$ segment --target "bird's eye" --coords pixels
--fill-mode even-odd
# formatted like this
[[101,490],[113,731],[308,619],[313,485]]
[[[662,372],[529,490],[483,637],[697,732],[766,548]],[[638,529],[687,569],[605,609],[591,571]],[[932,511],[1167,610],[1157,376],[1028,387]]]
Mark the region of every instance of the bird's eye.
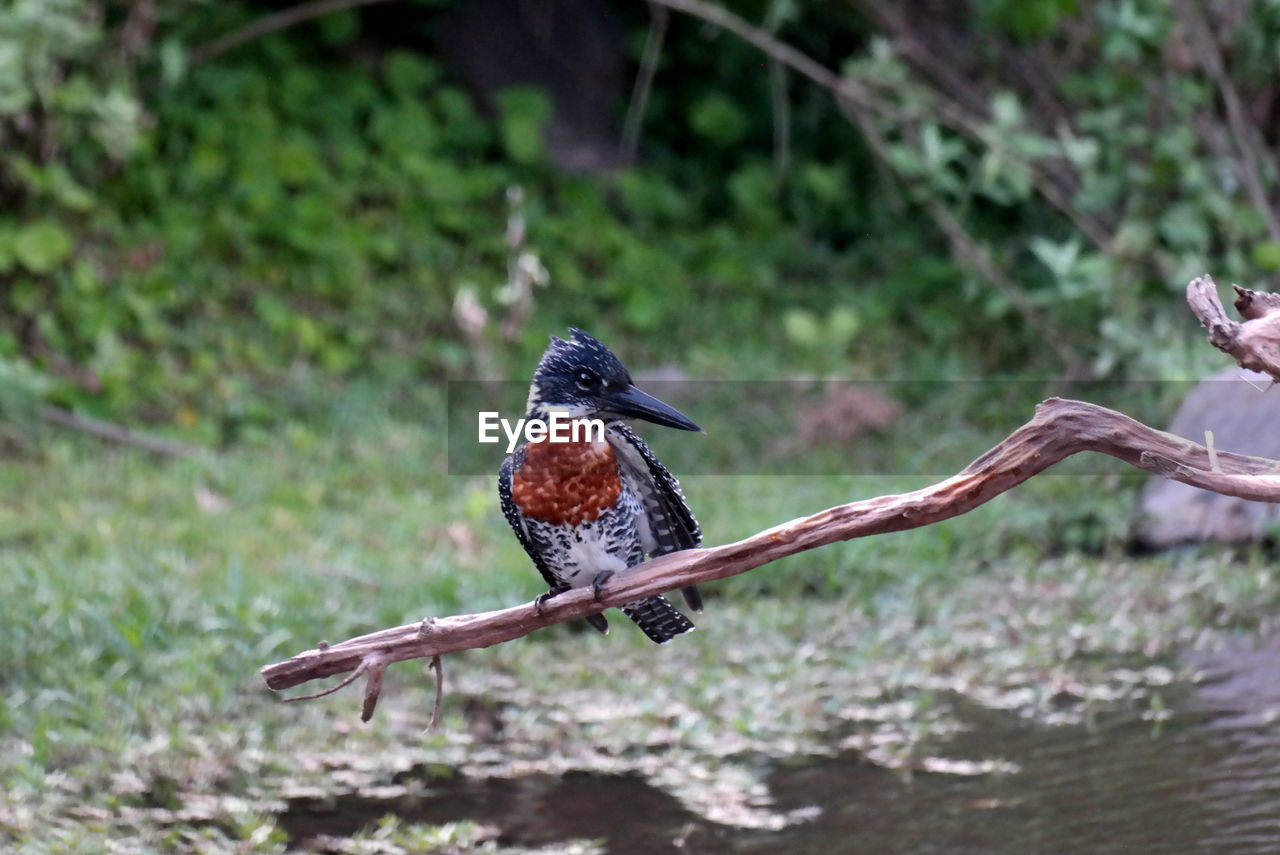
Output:
[[598,384],[600,379],[598,375],[594,372],[584,369],[579,372],[575,378],[575,382],[578,389],[585,392],[594,389]]

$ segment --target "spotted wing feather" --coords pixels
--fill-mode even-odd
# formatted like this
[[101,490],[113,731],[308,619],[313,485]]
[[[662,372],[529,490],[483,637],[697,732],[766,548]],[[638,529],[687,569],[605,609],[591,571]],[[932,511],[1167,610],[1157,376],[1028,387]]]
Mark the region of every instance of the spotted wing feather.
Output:
[[[697,521],[686,502],[678,481],[634,431],[622,423],[610,426],[609,438],[618,459],[623,477],[641,500],[645,520],[641,530],[645,549],[650,558],[700,546],[701,532]],[[690,586],[681,590],[686,602],[694,611],[701,611],[703,602],[697,587]]]

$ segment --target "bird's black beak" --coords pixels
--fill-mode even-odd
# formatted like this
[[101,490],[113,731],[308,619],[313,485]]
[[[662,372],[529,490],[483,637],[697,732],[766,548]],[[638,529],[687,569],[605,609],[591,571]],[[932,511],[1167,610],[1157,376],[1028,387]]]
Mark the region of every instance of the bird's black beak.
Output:
[[626,418],[640,418],[661,425],[689,431],[703,432],[701,428],[691,420],[675,409],[632,385],[624,390],[608,395],[605,400],[607,411]]

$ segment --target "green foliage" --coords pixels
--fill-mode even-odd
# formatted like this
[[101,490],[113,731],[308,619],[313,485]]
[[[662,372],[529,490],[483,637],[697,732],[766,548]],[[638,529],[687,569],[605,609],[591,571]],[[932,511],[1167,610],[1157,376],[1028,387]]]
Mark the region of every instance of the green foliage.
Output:
[[986,23],[998,32],[1005,32],[1023,40],[1030,41],[1051,35],[1063,20],[1077,12],[1077,0],[979,0],[977,5]]
[[34,369],[25,361],[10,354],[0,353],[0,419],[11,422],[23,420],[29,418],[40,400],[48,393],[50,382],[48,377]]
[[[1265,287],[1277,264],[1264,219],[1245,187],[1251,180],[1272,188],[1279,177],[1265,158],[1255,168],[1236,152],[1251,143],[1238,139],[1224,152],[1217,93],[1204,74],[1194,73],[1188,22],[1177,22],[1177,4],[1096,3],[1078,10],[1074,2],[992,3],[980,3],[986,22],[1031,44],[1005,48],[990,55],[969,51],[981,36],[957,46],[955,54],[971,65],[964,91],[931,81],[881,42],[846,67],[846,74],[885,93],[888,104],[873,122],[886,141],[888,163],[912,200],[944,206],[1005,271],[1030,306],[1043,308],[1062,339],[1072,338],[1097,375],[1123,373],[1173,378],[1203,371],[1212,355],[1207,351],[1194,367],[1166,357],[1167,337],[1146,339],[1141,332],[1153,316],[1162,332],[1190,326],[1178,301],[1169,298],[1201,271]],[[1246,47],[1260,39],[1275,44],[1280,24],[1262,3],[1224,37],[1237,82],[1262,80],[1275,58]],[[1001,292],[980,302],[993,318],[1028,314]],[[1090,45],[1084,54],[1063,50],[1052,40],[1068,19],[1076,43]],[[986,111],[960,105],[957,96],[988,98]],[[1029,74],[1011,78],[1000,70],[1015,62],[1028,63]],[[1058,105],[1052,117],[1027,107],[1029,103]],[[1128,342],[1108,332],[1128,329]]]
[[[693,371],[731,374],[744,361],[768,372],[816,371],[878,375],[1062,371],[1062,355],[1042,340],[1046,324],[1093,375],[1185,376],[1213,358],[1181,346],[1192,330],[1172,293],[1198,271],[1261,286],[1280,269],[1280,253],[1231,162],[1202,134],[1219,101],[1207,77],[1183,69],[1172,5],[983,0],[961,35],[967,102],[908,63],[861,18],[836,7],[767,3],[757,11],[783,40],[841,71],[879,99],[858,124],[841,121],[828,93],[790,77],[785,116],[757,49],[715,29],[673,27],[645,124],[643,165],[603,179],[555,174],[543,138],[552,103],[537,89],[508,89],[486,115],[428,54],[386,45],[369,58],[358,12],[350,11],[252,42],[196,68],[186,68],[182,42],[244,23],[253,6],[167,3],[149,40],[118,50],[127,21],[93,0],[19,1],[0,13],[0,122],[12,144],[0,159],[0,349],[53,378],[46,395],[82,407],[149,417],[222,441],[271,418],[282,389],[368,379],[400,383],[526,364],[550,330],[574,323],[630,343],[632,359],[663,359],[677,349]],[[513,299],[503,275],[518,254],[504,245],[508,188],[521,186],[528,248],[549,273],[550,285],[537,291],[532,317],[482,359],[452,316],[461,294],[481,307]],[[1244,93],[1268,84],[1280,19],[1262,3],[1231,33],[1232,73]],[[942,208],[1011,285],[993,287],[987,272],[930,213]],[[1010,79],[1005,67],[1034,53],[1051,73]],[[638,54],[647,18],[627,19],[631,49]],[[1058,43],[1066,30],[1088,50],[1068,51]],[[1259,181],[1275,186],[1265,163]]]
[[45,274],[55,269],[69,257],[72,247],[71,237],[62,226],[51,222],[37,222],[19,227],[5,236],[5,256],[0,256],[0,269],[8,268],[15,264],[33,274]]
[[[49,394],[60,401],[116,413],[146,414],[214,441],[233,439],[271,415],[262,389],[360,377],[399,381],[476,368],[450,313],[458,294],[469,289],[485,303],[502,300],[508,187],[523,186],[529,241],[550,272],[551,288],[539,291],[528,335],[509,355],[525,360],[543,344],[545,331],[577,322],[612,337],[697,344],[710,365],[737,351],[770,354],[791,335],[784,329],[760,329],[759,319],[789,312],[826,314],[827,292],[878,268],[911,278],[911,267],[876,264],[873,248],[835,247],[831,238],[852,228],[845,212],[850,168],[809,159],[797,166],[795,183],[783,186],[763,155],[737,159],[734,146],[758,136],[761,119],[732,95],[701,91],[688,103],[690,122],[708,142],[706,169],[721,158],[731,167],[723,184],[693,183],[664,163],[663,140],[654,138],[655,163],[607,181],[553,175],[547,166],[542,131],[551,113],[547,96],[530,88],[501,92],[494,117],[484,117],[435,62],[405,50],[386,50],[374,63],[310,57],[306,34],[284,32],[187,71],[173,51],[174,39],[204,17],[225,29],[238,20],[233,6],[194,10],[144,51],[136,66],[168,84],[148,89],[146,121],[124,75],[93,91],[94,117],[109,108],[121,123],[110,139],[132,139],[128,152],[87,137],[47,156],[16,153],[4,166],[13,187],[21,189],[20,216],[0,221],[0,327],[24,355],[55,378]],[[799,359],[834,366],[853,348],[865,300],[851,297],[823,335],[804,344]],[[64,0],[66,24],[87,27],[75,42],[84,68],[107,62],[104,30],[87,25],[90,0]],[[354,37],[352,17],[343,15],[320,26],[324,44],[339,47]],[[60,68],[75,64],[65,51],[54,56]],[[718,305],[713,313],[687,311],[702,303]]]
[[542,134],[545,124],[550,117],[551,106],[546,94],[537,89],[521,87],[504,90],[498,95],[499,127],[504,148],[509,158],[516,164],[533,165],[543,160],[545,153]]
[[[128,154],[136,141],[140,104],[121,76],[121,69],[103,62],[106,31],[98,22],[105,4],[83,0],[13,0],[0,13],[0,119],[9,135],[44,146],[75,146],[81,156],[120,159]],[[5,159],[19,157],[24,151],[8,148]]]

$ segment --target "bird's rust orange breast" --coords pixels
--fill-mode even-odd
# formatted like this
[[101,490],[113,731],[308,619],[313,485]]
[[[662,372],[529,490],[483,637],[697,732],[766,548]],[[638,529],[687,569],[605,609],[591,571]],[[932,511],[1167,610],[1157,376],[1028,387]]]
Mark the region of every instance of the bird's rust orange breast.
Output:
[[523,463],[512,475],[512,498],[519,509],[527,516],[554,524],[578,525],[596,519],[603,511],[616,503],[621,489],[618,467],[612,447],[605,442],[550,442],[545,440],[528,444]]

